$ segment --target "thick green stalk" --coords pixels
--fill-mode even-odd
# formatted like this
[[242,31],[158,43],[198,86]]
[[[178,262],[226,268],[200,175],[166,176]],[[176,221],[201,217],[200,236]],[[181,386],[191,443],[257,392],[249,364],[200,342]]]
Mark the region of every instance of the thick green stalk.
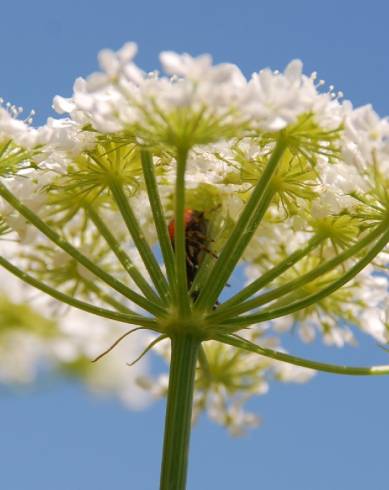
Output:
[[200,344],[199,340],[188,335],[179,335],[172,338],[172,346],[170,372],[165,423],[165,430],[161,471],[160,490],[185,490],[187,473],[193,397],[196,366]]
[[173,288],[176,281],[175,262],[174,254],[168,231],[165,215],[160,197],[151,154],[147,150],[142,150],[141,155],[142,165],[145,182],[157,232],[161,250],[165,265],[170,287]]
[[187,155],[187,151],[179,151],[177,157],[177,166],[175,192],[175,251],[176,289],[177,307],[181,317],[187,316],[190,308],[189,304],[189,300],[187,280],[186,259],[185,234],[185,224],[184,220],[185,204],[185,175]]
[[233,318],[222,323],[230,325],[236,324],[240,327],[277,318],[288,315],[317,303],[340,288],[352,279],[368,265],[383,249],[389,241],[389,228],[387,230],[365,256],[357,262],[345,273],[326,287],[316,293],[310,295],[299,301],[294,302],[290,304],[273,310],[269,310],[256,314]]
[[203,310],[214,305],[219,295],[240,259],[244,250],[258,227],[270,203],[274,193],[270,186],[271,179],[288,144],[281,135],[259,180],[243,210],[212,271],[205,286],[202,290],[196,303],[198,309]]
[[165,301],[168,294],[168,287],[167,282],[153,253],[148,243],[145,238],[138,221],[131,207],[121,184],[115,180],[113,178],[110,183],[110,189],[125,223],[134,243],[140,254],[147,270],[158,292]]
[[155,320],[144,317],[131,312],[125,313],[107,310],[76,299],[61,292],[45,284],[19,269],[4,258],[0,256],[0,265],[20,279],[30,285],[54,298],[59,301],[74,307],[101,317],[106,318],[124,323],[144,326],[156,331],[158,331]]
[[389,375],[389,365],[383,365],[367,367],[357,367],[336,365],[314,361],[298,357],[271,349],[262,347],[236,335],[221,334],[215,339],[221,342],[247,351],[256,353],[265,357],[271,358],[276,360],[303,367],[329,373],[348,375],[366,376],[371,375]]
[[221,312],[217,311],[208,317],[213,321],[217,321],[221,322],[225,319],[232,317],[251,310],[254,308],[261,306],[271,301],[305,286],[306,284],[332,270],[343,262],[351,258],[379,237],[388,226],[388,223],[382,223],[362,239],[340,254],[305,274],[287,283],[257,297],[251,300],[232,306],[225,311]]
[[0,195],[28,221],[44,234],[50,240],[67,253],[88,270],[98,277],[115,290],[132,301],[136,304],[152,314],[159,315],[164,314],[164,310],[160,306],[153,303],[138,294],[119,281],[111,275],[102,269],[79,251],[50,227],[37,215],[20,201],[0,182]]
[[95,210],[90,207],[87,210],[88,214],[98,230],[106,241],[118,259],[135,283],[147,298],[151,301],[158,304],[160,299],[153,290],[125,251],[122,246],[116,239],[104,222]]

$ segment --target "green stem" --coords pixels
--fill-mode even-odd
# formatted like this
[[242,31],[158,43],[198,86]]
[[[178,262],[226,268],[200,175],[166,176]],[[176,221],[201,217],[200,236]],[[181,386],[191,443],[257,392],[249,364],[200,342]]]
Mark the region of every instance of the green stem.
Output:
[[159,315],[164,314],[164,310],[159,306],[150,302],[129,288],[99,267],[91,260],[85,256],[64,239],[27,207],[21,202],[0,182],[0,195],[28,221],[44,234],[46,237],[71,256],[79,263],[110,286],[115,290],[132,301],[136,304],[152,314]]
[[220,322],[232,317],[251,310],[255,308],[263,305],[288,293],[293,292],[319,277],[330,271],[359,252],[381,235],[388,225],[387,223],[383,223],[362,239],[345,251],[305,274],[276,288],[253,299],[233,306],[227,310],[220,313],[217,311],[209,316],[210,320]]
[[[0,144],[0,159],[2,158],[6,151],[10,146],[12,144],[12,140],[11,139],[2,143],[2,147]],[[3,166],[3,161],[2,162],[1,160],[0,165]]]
[[26,283],[45,293],[59,301],[81,310],[94,314],[101,317],[106,318],[128,324],[140,325],[158,331],[156,321],[133,313],[125,313],[107,310],[76,299],[72,297],[60,292],[41,282],[30,275],[20,270],[4,258],[0,256],[0,265]]
[[199,351],[198,357],[199,363],[199,365],[201,369],[208,378],[210,375],[210,368],[207,356],[203,346],[201,344]]
[[83,283],[90,291],[94,292],[99,299],[108,305],[112,306],[118,311],[120,311],[124,313],[128,313],[133,314],[133,312],[126,306],[118,301],[112,296],[107,293],[101,289],[91,281],[86,280],[84,279]]
[[177,157],[177,166],[175,192],[176,203],[175,204],[175,261],[176,267],[175,267],[177,279],[176,284],[176,293],[178,310],[182,317],[186,317],[190,310],[187,280],[186,258],[185,235],[185,224],[184,220],[185,204],[185,175],[187,155],[187,151],[179,151]]
[[198,354],[200,343],[198,339],[185,335],[180,335],[172,338],[172,345],[169,384],[167,400],[163,454],[161,473],[160,490],[184,490],[186,482],[191,424],[191,420],[195,373]]
[[267,271],[261,276],[217,308],[217,313],[226,312],[230,307],[241,303],[257,292],[290,268],[307,255],[322,242],[324,241],[325,237],[323,236],[315,236],[308,242],[307,246],[302,249],[297,250],[287,257],[281,262]]
[[170,287],[173,289],[176,281],[175,262],[174,254],[167,227],[165,215],[160,197],[151,154],[148,151],[142,150],[141,153],[142,166],[147,190],[157,232],[161,250],[165,265]]
[[222,324],[238,324],[240,327],[244,325],[250,325],[254,323],[266,321],[280,317],[285,316],[312,305],[319,302],[340,288],[353,278],[367,266],[382,250],[389,241],[389,228],[384,235],[380,238],[367,254],[345,273],[329,285],[316,293],[312,294],[301,300],[285,306],[272,310],[268,310],[257,314],[249,315],[227,320]]
[[260,223],[271,201],[274,192],[270,185],[271,179],[287,146],[286,142],[281,135],[278,140],[271,156],[261,176],[241,214],[214,267],[205,286],[202,290],[196,303],[196,307],[203,310],[213,306],[231,274]]
[[119,242],[116,239],[99,215],[92,207],[88,207],[87,212],[96,227],[118,259],[135,283],[147,298],[151,301],[158,304],[160,302],[160,298],[155,293],[136,266],[134,264]]
[[125,223],[134,243],[140,254],[147,270],[158,292],[165,301],[168,293],[168,288],[166,280],[152,251],[148,243],[145,238],[138,221],[131,207],[121,184],[115,180],[113,178],[110,183],[110,189]]
[[[22,162],[31,158],[32,158],[33,154],[30,152],[26,150],[19,149],[16,153],[11,153],[11,155],[1,159],[1,167],[4,169],[8,168],[9,169]],[[0,158],[3,156],[1,153]],[[8,148],[5,148],[4,153],[5,151]]]
[[389,375],[389,365],[385,365],[366,367],[357,367],[336,365],[309,360],[267,348],[262,347],[236,335],[220,334],[214,339],[223,343],[276,360],[303,367],[329,373],[348,375],[356,375],[360,376],[373,375]]

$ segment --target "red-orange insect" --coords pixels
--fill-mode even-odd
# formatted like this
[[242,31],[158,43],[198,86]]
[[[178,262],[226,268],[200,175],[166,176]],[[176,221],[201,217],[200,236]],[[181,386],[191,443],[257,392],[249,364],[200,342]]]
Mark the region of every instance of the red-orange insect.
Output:
[[[184,212],[185,236],[186,261],[188,288],[189,290],[204,257],[204,253],[210,253],[211,255],[217,257],[206,247],[211,240],[207,237],[208,227],[208,222],[204,215],[204,211],[197,211],[187,208]],[[170,239],[174,249],[175,229],[175,220],[171,220],[168,227]]]

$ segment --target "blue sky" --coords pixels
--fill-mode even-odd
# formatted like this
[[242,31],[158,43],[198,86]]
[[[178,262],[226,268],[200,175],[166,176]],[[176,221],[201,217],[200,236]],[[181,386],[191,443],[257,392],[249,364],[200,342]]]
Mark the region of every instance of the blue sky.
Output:
[[[3,98],[37,111],[39,123],[51,114],[50,106],[53,95],[70,95],[73,80],[96,69],[96,54],[103,47],[118,48],[129,39],[139,43],[138,63],[147,70],[157,68],[159,51],[169,49],[197,54],[210,51],[217,62],[236,62],[247,75],[265,66],[282,69],[293,57],[302,58],[308,72],[317,70],[320,77],[333,84],[357,105],[372,103],[380,115],[389,114],[389,65],[387,27],[389,5],[379,0],[346,2],[276,1],[155,1],[27,1],[2,3],[0,35],[0,57],[1,63],[0,94]],[[268,395],[258,398],[251,406],[263,417],[263,426],[241,439],[233,439],[223,430],[203,419],[193,432],[188,489],[235,489],[358,490],[387,489],[389,378],[366,379],[338,377],[323,374],[304,386],[274,384]],[[126,489],[153,490],[157,488],[164,412],[163,401],[142,412],[128,412],[115,401],[92,398],[78,384],[62,383],[18,393],[0,392],[0,486],[5,490],[79,490]],[[388,363],[388,355],[365,337],[360,337],[360,348],[337,350],[316,345],[304,347],[288,334],[283,340],[292,352],[324,360],[357,364]]]

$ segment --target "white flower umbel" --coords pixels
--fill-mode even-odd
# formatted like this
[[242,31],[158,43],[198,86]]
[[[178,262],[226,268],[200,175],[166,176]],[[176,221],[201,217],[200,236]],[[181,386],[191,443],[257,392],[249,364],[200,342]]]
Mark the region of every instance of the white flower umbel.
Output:
[[[307,368],[352,375],[389,374],[389,366],[361,367],[338,366],[299,358],[268,346],[262,337],[255,337],[253,324],[272,332],[296,324],[305,342],[320,332],[325,342],[339,346],[352,341],[352,328],[358,327],[383,343],[388,337],[386,315],[389,226],[389,162],[388,121],[379,117],[370,106],[355,109],[330,87],[326,93],[314,75],[305,76],[301,61],[293,60],[283,72],[262,69],[247,80],[236,66],[227,64],[213,65],[211,57],[165,52],[160,56],[164,73],[146,73],[133,62],[137,46],[128,43],[117,53],[105,50],[98,57],[102,71],[75,82],[72,98],[55,97],[54,108],[69,118],[53,120],[37,130],[18,119],[19,111],[3,108],[0,114],[0,233],[17,241],[17,252],[5,249],[0,264],[25,282],[62,302],[85,311],[126,325],[127,331],[98,357],[102,357],[136,329],[148,329],[157,334],[145,351],[167,338],[172,343],[161,489],[184,489],[196,365],[212,366],[213,349],[220,349],[237,360],[227,381],[214,376],[204,395],[197,391],[195,403],[203,399],[213,419],[228,426],[236,435],[257,421],[243,412],[247,391],[236,401],[229,399],[231,382],[249,360],[255,367],[248,385],[255,387],[263,357]],[[238,265],[244,263],[250,280],[244,288],[229,279]],[[288,380],[293,374],[278,372],[277,378]],[[230,280],[232,289],[223,291]]]
[[39,375],[44,375],[48,369],[59,375],[73,377],[83,381],[87,388],[93,392],[106,396],[115,396],[131,409],[141,409],[151,402],[151,398],[138,384],[137,379],[148,375],[148,362],[145,358],[131,369],[125,364],[138,356],[146,346],[147,336],[141,332],[131,340],[124,341],[122,345],[100,363],[94,365],[91,361],[99,355],[106,346],[127,330],[123,325],[98,318],[93,323],[89,322],[88,315],[80,311],[67,308],[53,301],[48,305],[45,297],[35,290],[19,281],[3,269],[0,273],[0,383],[4,385],[33,383]]

